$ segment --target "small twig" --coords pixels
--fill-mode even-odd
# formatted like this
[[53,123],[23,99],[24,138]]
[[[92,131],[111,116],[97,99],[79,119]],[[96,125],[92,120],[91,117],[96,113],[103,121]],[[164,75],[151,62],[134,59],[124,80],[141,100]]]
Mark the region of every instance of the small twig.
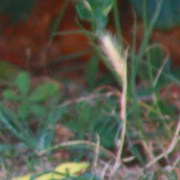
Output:
[[154,157],[154,156],[146,141],[142,141],[142,144],[147,153],[148,153],[149,159],[153,159]]
[[162,74],[164,68],[169,58],[169,56],[165,57],[165,58],[161,66],[158,71],[154,80],[153,84],[155,87],[157,83],[161,74]]
[[173,164],[173,168],[174,166],[175,168],[180,161],[180,154],[175,160]]
[[89,100],[98,98],[100,96],[110,97],[110,96],[118,94],[115,92],[111,92],[113,91],[102,94],[92,94],[88,96],[84,97],[81,97],[76,99],[68,100],[63,103],[59,105],[58,104],[58,108],[62,108],[62,107],[77,103],[84,101],[88,101]]
[[94,155],[94,159],[92,165],[93,163],[93,169],[95,173],[96,176],[96,171],[98,159],[99,151],[100,143],[100,139],[98,134],[96,132],[96,136],[97,142],[96,143]]
[[148,53],[146,52],[156,47],[161,47],[164,51],[165,53],[166,51],[166,55],[162,63],[162,64],[158,70],[156,75],[154,79],[153,86],[156,86],[157,83],[161,74],[162,74],[163,69],[165,66],[168,60],[170,55],[169,52],[169,51],[166,46],[165,46],[161,44],[156,44],[158,43],[150,45],[149,44],[148,48],[147,48],[145,53]]
[[100,176],[102,178],[99,180],[104,180],[105,175],[107,171],[110,166],[111,161],[107,162],[109,163],[106,163],[105,167],[104,167]]
[[172,152],[177,144],[179,140],[179,137],[178,137],[180,130],[180,117],[179,119],[176,130],[174,134],[173,138],[170,144],[168,149],[166,151],[159,155],[151,161],[146,165],[146,168],[148,168],[158,161],[162,158],[166,156]]
[[103,85],[105,86],[101,86],[97,88],[96,88],[95,92],[98,92],[104,90],[108,90],[110,92],[114,92],[114,96],[115,95],[119,97],[121,97],[121,93],[118,89],[108,85]]
[[[76,141],[70,141],[64,142],[62,143],[47,149],[39,152],[40,151],[35,151],[36,154],[40,156],[41,156],[51,151],[64,148],[68,146],[82,145],[86,145],[94,147],[96,147],[96,143],[90,141],[84,140],[78,140]],[[101,146],[99,146],[99,149],[103,152],[105,153],[110,157],[114,159],[116,159],[116,156],[111,152],[105,148]],[[121,159],[123,163],[124,162],[128,162],[134,159],[134,157],[132,156],[130,157]]]
[[[75,141],[70,141],[64,142],[60,144],[54,146],[45,150],[38,152],[37,150],[36,153],[38,155],[43,155],[53,150],[61,149],[66,147],[69,146],[82,145],[86,145],[96,147],[96,143],[85,140],[79,140]],[[116,157],[113,153],[101,146],[98,148],[112,158],[115,159]]]

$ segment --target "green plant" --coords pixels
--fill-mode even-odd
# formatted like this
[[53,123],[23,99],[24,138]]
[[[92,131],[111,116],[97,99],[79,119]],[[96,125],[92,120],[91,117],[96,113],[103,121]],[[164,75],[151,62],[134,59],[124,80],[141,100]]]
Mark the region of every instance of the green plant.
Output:
[[112,8],[113,2],[112,0],[105,0],[107,1],[99,0],[84,0],[86,1],[80,0],[76,6],[76,8],[78,13],[81,18],[86,20],[90,22],[94,31],[98,34],[105,28],[108,22],[108,18],[107,16]]
[[30,115],[35,115],[40,118],[44,117],[46,110],[47,109],[40,104],[45,101],[46,101],[56,95],[60,90],[58,83],[51,81],[42,83],[32,91],[31,90],[31,86],[30,77],[28,73],[24,72],[18,74],[17,78],[15,80],[15,85],[14,89],[10,88],[7,89],[3,91],[3,97],[9,102],[16,103],[17,105],[17,111],[20,118],[25,119]]
[[[61,117],[64,112],[64,109],[57,109],[57,104],[59,100],[59,95],[57,94],[60,90],[59,86],[57,82],[49,81],[41,84],[37,87],[31,92],[30,80],[30,76],[25,72],[21,72],[17,77],[15,81],[15,86],[16,90],[13,90],[13,88],[6,89],[3,93],[3,95],[6,100],[6,103],[12,103],[12,107],[4,106],[6,105],[1,104],[0,117],[0,122],[2,126],[2,132],[8,130],[17,138],[27,146],[22,147],[26,150],[26,147],[30,148],[34,150],[41,150],[49,147],[51,144],[54,136],[55,126]],[[36,125],[31,125],[34,120],[36,120]],[[48,101],[46,106],[41,103]]]
[[[104,29],[97,26],[98,30],[93,28],[94,37],[84,29],[84,31],[96,51],[105,63],[115,77],[118,83],[122,88],[122,98],[127,102],[127,109],[131,109],[128,114],[125,104],[121,106],[122,112],[124,109],[124,116],[120,116],[123,121],[123,127],[121,130],[122,135],[120,139],[122,144],[118,152],[121,152],[125,137],[125,135],[131,138],[132,142],[130,143],[129,150],[134,154],[136,158],[142,161],[142,166],[148,168],[154,164],[158,163],[160,159],[164,158],[166,153],[168,154],[172,153],[176,146],[178,150],[176,135],[180,130],[179,124],[180,120],[177,121],[178,118],[176,113],[172,107],[168,106],[167,102],[162,98],[160,90],[172,82],[179,84],[179,80],[175,77],[172,77],[168,63],[168,50],[160,45],[150,45],[149,41],[154,28],[159,18],[161,12],[161,8],[164,7],[163,1],[158,1],[156,4],[156,9],[150,17],[147,11],[147,5],[146,1],[142,1],[142,7],[141,11],[143,16],[144,34],[140,47],[137,51],[136,42],[136,34],[137,28],[136,19],[134,19],[134,30],[133,47],[130,47],[129,52],[129,59],[132,63],[128,65],[128,71],[126,85],[125,84],[121,74],[127,69],[119,67],[117,63],[115,66],[112,62],[108,62],[107,58],[116,60],[116,56],[108,57],[108,49],[106,47],[104,52],[107,57],[105,57],[97,44],[94,40],[94,38],[104,37],[103,45],[108,47],[109,41],[104,34],[106,35],[106,31]],[[118,15],[117,2],[115,0],[113,9],[114,11],[116,25],[119,43],[114,40],[111,47],[115,46],[118,50],[118,46],[123,47],[118,51],[123,55],[125,47],[124,49],[121,39],[120,21],[118,21]],[[91,4],[89,0],[81,1],[82,5],[87,11],[79,12],[81,18],[87,19],[87,14],[94,14],[95,4]],[[161,152],[159,155],[154,146],[150,152],[149,142],[154,141],[158,141]],[[153,161],[147,162],[149,158],[144,159],[139,148],[143,147],[149,157],[153,157]],[[162,144],[162,139],[159,135],[163,133],[168,140],[169,145],[166,149]],[[176,133],[173,133],[172,127],[169,127],[171,122],[167,119],[167,115],[176,127]],[[96,16],[91,16],[91,22],[93,26],[98,20],[94,17]],[[141,96],[142,98],[145,92],[147,98],[149,94],[150,100],[141,100]],[[144,128],[148,125],[152,127],[152,132],[150,133]],[[135,148],[133,141],[135,141],[138,140],[140,146]],[[137,77],[139,80],[139,89],[137,85]],[[119,157],[122,153],[118,153],[116,161]],[[127,126],[125,125],[126,121],[126,115],[127,117]]]
[[74,139],[79,140],[85,139],[88,137],[95,141],[96,139],[96,133],[98,133],[100,137],[100,142],[104,147],[109,148],[111,149],[115,147],[116,143],[117,136],[118,136],[122,125],[119,121],[119,118],[117,113],[115,109],[117,109],[119,104],[118,103],[115,99],[114,97],[106,97],[106,93],[103,97],[100,92],[96,94],[87,96],[84,100],[76,99],[78,100],[76,101],[81,100],[73,105],[69,104],[72,106],[66,106],[67,111],[72,113],[65,114],[63,120],[62,119],[62,124],[66,126],[74,133],[75,137]]

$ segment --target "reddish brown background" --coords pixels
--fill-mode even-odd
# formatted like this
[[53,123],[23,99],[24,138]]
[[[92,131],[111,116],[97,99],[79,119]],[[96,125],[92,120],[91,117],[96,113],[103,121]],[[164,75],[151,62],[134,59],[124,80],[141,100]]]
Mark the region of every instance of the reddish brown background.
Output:
[[[4,15],[0,16],[1,25],[0,42],[0,59],[6,60],[14,64],[16,64],[24,68],[34,68],[41,67],[48,64],[48,62],[53,61],[62,55],[67,54],[73,53],[87,49],[91,46],[87,39],[84,35],[80,34],[76,34],[59,36],[55,38],[52,44],[50,44],[49,39],[51,32],[53,24],[55,21],[59,12],[61,11],[62,7],[65,2],[64,0],[38,0],[38,2],[29,18],[27,22],[21,22],[14,24],[10,23],[9,18]],[[169,50],[172,58],[172,62],[173,66],[180,66],[180,26],[169,31],[154,30],[151,40],[151,42],[157,42],[161,43],[166,46]],[[133,21],[133,14],[131,9],[132,7],[126,1],[122,0],[119,3],[119,7],[121,14],[121,22],[123,33],[124,38],[131,44],[133,33],[132,27]],[[77,23],[77,16],[74,5],[71,1],[66,10],[63,20],[59,26],[58,31],[63,31],[80,29]],[[141,22],[139,20],[138,25],[138,30],[137,35],[138,43],[139,45],[143,36],[143,30]],[[111,17],[108,27],[114,31],[113,20]],[[86,55],[77,60],[85,61],[89,59],[89,55]],[[68,64],[71,66],[71,63]]]

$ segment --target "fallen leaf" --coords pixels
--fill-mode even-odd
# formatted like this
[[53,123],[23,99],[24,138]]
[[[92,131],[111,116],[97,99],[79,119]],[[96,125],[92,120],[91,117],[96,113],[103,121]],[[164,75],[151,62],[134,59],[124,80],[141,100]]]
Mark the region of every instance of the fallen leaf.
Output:
[[28,175],[27,175],[20,177],[13,178],[12,180],[29,180],[32,175],[30,174]]
[[[64,176],[59,174],[54,173],[50,172],[52,173],[47,173],[40,176],[34,179],[35,180],[49,180],[53,178],[54,179],[61,179],[65,178],[67,173],[70,177],[74,176],[78,176],[83,173],[89,166],[89,163],[81,163],[70,162],[66,163],[63,163],[56,167],[55,170],[55,171],[60,173],[63,174],[64,174]],[[10,180],[30,180],[30,178],[34,175],[30,174],[28,175],[23,176],[21,177],[17,177]],[[80,171],[80,174],[79,173]]]
[[77,174],[77,173],[83,170],[84,170],[83,173],[89,166],[89,164],[87,163],[77,163],[74,162],[70,163],[65,163],[61,164],[55,168],[55,171],[65,174],[68,172],[70,176],[78,175]]

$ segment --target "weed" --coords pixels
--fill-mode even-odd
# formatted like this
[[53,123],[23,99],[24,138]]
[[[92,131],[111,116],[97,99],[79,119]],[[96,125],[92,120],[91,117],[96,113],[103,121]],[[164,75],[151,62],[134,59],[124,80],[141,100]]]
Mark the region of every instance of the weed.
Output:
[[[179,85],[180,81],[175,75],[171,74],[171,68],[168,62],[170,60],[168,51],[163,45],[151,45],[149,42],[155,24],[160,13],[163,1],[158,1],[156,10],[148,24],[145,3],[143,12],[144,34],[140,48],[136,51],[136,39],[135,35],[137,30],[135,18],[134,30],[133,47],[124,43],[121,33],[121,28],[118,14],[117,1],[109,0],[83,0],[77,2],[76,8],[77,12],[81,19],[88,20],[92,26],[92,30],[85,30],[80,23],[81,30],[76,31],[58,32],[54,32],[57,28],[57,24],[53,27],[53,35],[58,35],[83,32],[88,38],[97,54],[92,57],[88,63],[85,73],[88,89],[82,88],[77,89],[79,97],[75,98],[69,98],[68,94],[62,92],[58,95],[60,89],[58,83],[53,81],[49,81],[41,84],[34,88],[31,88],[31,83],[30,76],[24,72],[19,74],[15,81],[14,86],[3,91],[4,100],[0,108],[1,138],[4,142],[8,142],[10,138],[2,136],[5,133],[10,132],[17,138],[14,145],[2,143],[0,151],[0,162],[3,167],[7,168],[6,158],[13,157],[17,157],[20,153],[20,149],[24,153],[28,151],[33,150],[31,158],[42,157],[46,156],[64,148],[70,154],[68,157],[75,161],[87,160],[92,162],[92,171],[76,178],[67,177],[78,180],[103,179],[141,179],[145,180],[162,179],[178,179],[179,153],[179,143],[180,120],[178,116],[178,97],[174,100],[171,96],[171,89],[166,88],[172,83]],[[114,77],[116,81],[116,88],[100,84],[97,80],[100,60],[102,60]],[[55,126],[60,120],[63,125],[68,127],[75,136],[73,140],[53,144],[55,130]],[[107,32],[105,28],[108,22],[108,14],[112,8],[114,12],[116,30],[118,35],[113,37],[111,32]],[[32,170],[35,162],[26,157],[27,166]],[[63,16],[68,1],[66,1],[64,8],[56,22],[59,22]],[[35,119],[36,126],[32,128],[30,124],[31,119]],[[66,101],[61,103],[59,99],[63,96]],[[87,95],[87,93],[95,89],[92,93]],[[18,154],[14,153],[14,149],[18,151]],[[75,97],[74,90],[71,96]],[[71,86],[66,88],[73,89],[70,82]],[[86,95],[81,95],[84,91]],[[43,169],[43,174],[47,172]],[[166,98],[168,93],[170,97]]]

